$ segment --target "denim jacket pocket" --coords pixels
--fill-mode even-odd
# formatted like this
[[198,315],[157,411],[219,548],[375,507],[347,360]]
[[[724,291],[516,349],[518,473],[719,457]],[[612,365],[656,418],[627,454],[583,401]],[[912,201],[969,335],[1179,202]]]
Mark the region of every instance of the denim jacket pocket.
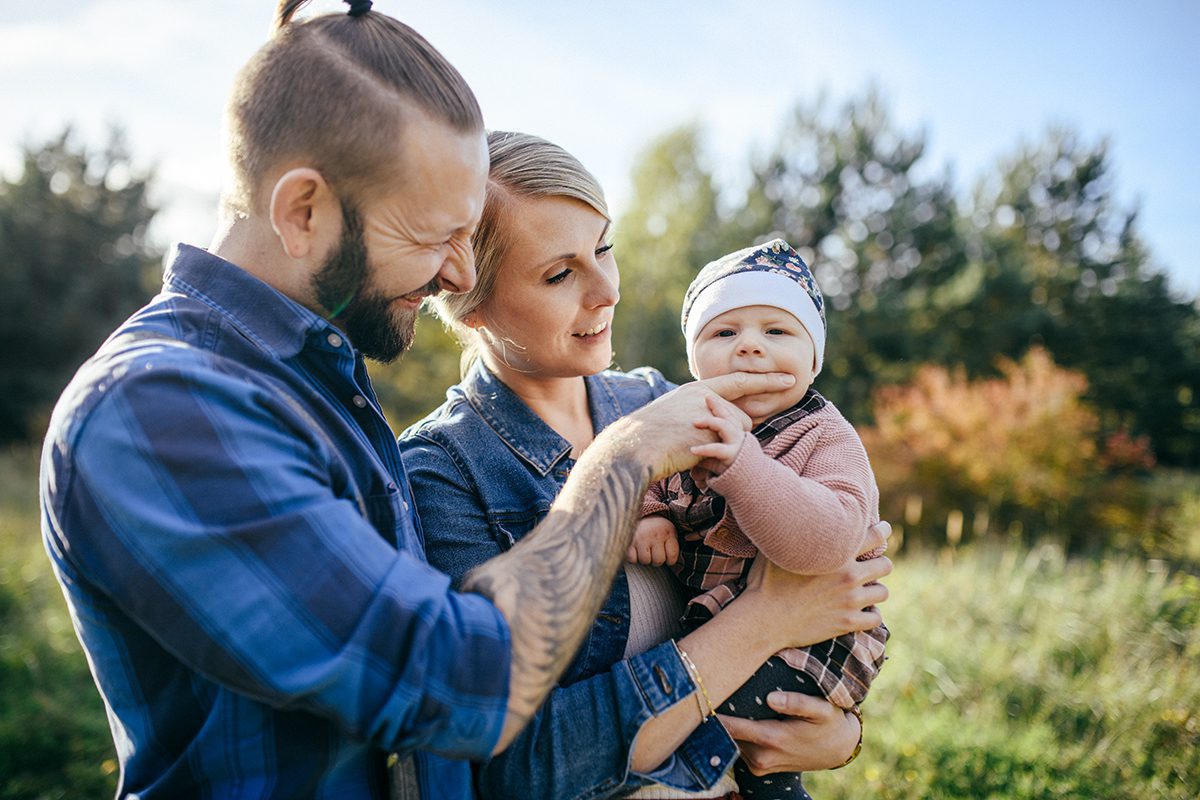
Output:
[[549,509],[540,507],[513,512],[493,511],[488,512],[489,523],[495,540],[502,551],[506,551],[521,539],[545,517]]

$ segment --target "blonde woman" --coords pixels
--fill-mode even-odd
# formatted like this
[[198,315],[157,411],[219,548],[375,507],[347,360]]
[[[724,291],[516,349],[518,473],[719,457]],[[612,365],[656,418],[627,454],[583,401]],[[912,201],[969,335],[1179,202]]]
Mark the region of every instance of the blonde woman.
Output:
[[[610,221],[600,185],[574,157],[547,141],[521,133],[492,132],[488,139],[491,166],[483,217],[473,241],[478,279],[472,292],[439,297],[436,308],[464,343],[465,378],[449,390],[446,403],[401,435],[400,445],[420,513],[429,561],[457,580],[474,567],[510,548],[545,516],[576,461],[605,426],[674,388],[656,370],[645,368],[628,373],[605,371],[612,361],[611,324],[619,296],[619,275],[610,240]],[[823,700],[786,692],[771,696],[770,705],[796,718],[784,721],[727,720],[728,730],[710,713],[774,651],[879,625],[878,612],[862,610],[886,597],[886,589],[874,582],[891,568],[886,559],[855,564],[818,578],[799,578],[765,565],[727,613],[676,641],[682,598],[669,573],[660,567],[626,564],[562,683],[511,747],[482,766],[476,782],[486,797],[732,797],[737,788],[728,770],[736,754],[735,738],[748,762],[759,771],[827,769],[847,762],[861,737],[860,722]],[[887,536],[885,523],[866,536],[872,548]]]

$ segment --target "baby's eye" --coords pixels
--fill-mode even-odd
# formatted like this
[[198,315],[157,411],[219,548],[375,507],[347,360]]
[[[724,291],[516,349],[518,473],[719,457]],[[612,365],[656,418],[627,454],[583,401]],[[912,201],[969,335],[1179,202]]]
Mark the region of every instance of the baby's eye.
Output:
[[719,330],[714,333],[714,337],[730,337],[734,335],[734,331],[726,329],[724,330]]
[[789,335],[789,332],[783,329],[777,328],[772,328],[767,330],[767,335],[780,336]]

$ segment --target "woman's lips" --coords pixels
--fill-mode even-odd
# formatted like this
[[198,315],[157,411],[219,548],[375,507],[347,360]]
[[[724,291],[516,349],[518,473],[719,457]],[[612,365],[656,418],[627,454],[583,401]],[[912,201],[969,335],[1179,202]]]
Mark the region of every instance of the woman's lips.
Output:
[[573,337],[581,339],[593,339],[598,337],[605,333],[609,330],[609,321],[605,320],[590,328],[580,332],[572,333]]

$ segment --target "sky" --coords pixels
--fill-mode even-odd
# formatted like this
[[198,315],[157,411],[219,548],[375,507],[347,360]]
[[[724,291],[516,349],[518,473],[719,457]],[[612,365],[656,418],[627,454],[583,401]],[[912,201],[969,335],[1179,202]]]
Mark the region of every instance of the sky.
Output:
[[[1108,141],[1120,201],[1138,213],[1154,261],[1183,297],[1200,295],[1200,22],[1200,4],[1193,0],[1009,2],[742,0],[608,0],[602,3],[555,0],[377,0],[375,8],[409,22],[447,56],[474,88],[490,128],[529,131],[565,146],[598,176],[618,217],[630,199],[629,173],[638,155],[655,137],[683,123],[699,123],[705,131],[710,165],[732,192],[744,176],[751,153],[769,146],[791,108],[823,96],[836,105],[877,87],[902,130],[927,136],[926,168],[932,174],[949,166],[962,196],[1023,143],[1037,142],[1051,125],[1069,125],[1087,142]],[[222,109],[236,71],[268,35],[275,0],[78,0],[55,4],[0,0],[0,172],[15,179],[22,144],[37,145],[71,125],[83,143],[99,147],[114,123],[122,127],[137,164],[157,169],[155,202],[163,209],[150,233],[161,245],[178,240],[205,245],[213,233],[218,190],[225,170],[220,131]],[[308,8],[316,12],[346,9],[334,0],[315,0]]]

